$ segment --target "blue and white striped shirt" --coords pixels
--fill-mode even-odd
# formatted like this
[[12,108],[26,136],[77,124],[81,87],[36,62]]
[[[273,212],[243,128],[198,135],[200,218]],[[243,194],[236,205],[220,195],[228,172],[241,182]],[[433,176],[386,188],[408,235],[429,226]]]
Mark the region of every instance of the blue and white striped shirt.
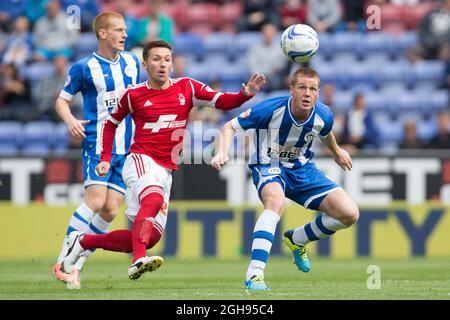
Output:
[[[59,96],[70,101],[77,92],[81,91],[83,98],[84,120],[91,120],[85,127],[86,132],[86,137],[83,141],[83,151],[90,153],[100,154],[102,127],[104,121],[112,110],[117,104],[121,94],[130,85],[135,85],[139,79],[139,60],[133,53],[125,52],[120,52],[118,57],[115,61],[111,61],[95,52],[74,64],[70,70],[65,85]],[[118,128],[116,133],[113,153],[118,154],[127,154],[130,146],[133,134],[133,126],[131,117],[127,117]]]
[[314,138],[318,136],[323,139],[330,133],[334,122],[333,114],[327,106],[319,102],[316,102],[307,120],[300,122],[295,118],[291,111],[291,96],[284,96],[266,100],[260,103],[250,110],[245,111],[239,116],[233,119],[231,123],[234,129],[255,129],[253,133],[253,138],[255,150],[250,160],[250,164],[267,164],[280,161],[283,166],[289,167],[300,166],[305,164],[313,158],[314,154],[310,149]]

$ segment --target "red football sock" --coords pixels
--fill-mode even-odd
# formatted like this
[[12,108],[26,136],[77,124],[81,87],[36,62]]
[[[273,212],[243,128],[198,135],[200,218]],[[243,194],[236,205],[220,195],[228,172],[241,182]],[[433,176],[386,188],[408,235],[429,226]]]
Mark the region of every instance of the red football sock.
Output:
[[119,252],[125,252],[127,253],[132,252],[132,234],[130,230],[116,230],[106,234],[94,235],[85,235],[80,241],[80,245],[86,250],[96,248],[101,248],[105,250]]
[[[140,198],[141,202],[141,206],[132,227],[133,258],[133,262],[146,255],[146,250],[151,238],[153,229],[153,223],[151,218],[154,218],[160,210],[163,204],[162,188],[155,186],[149,186],[141,192]],[[146,193],[147,190],[153,190],[149,193]]]
[[[132,232],[131,230],[117,230],[106,234],[96,235],[85,235],[80,242],[81,246],[86,250],[97,248],[99,248],[110,251],[118,252],[122,252],[129,253],[133,251]],[[147,249],[153,248],[159,241],[162,235],[158,230],[154,230],[151,235],[149,242],[147,246]]]

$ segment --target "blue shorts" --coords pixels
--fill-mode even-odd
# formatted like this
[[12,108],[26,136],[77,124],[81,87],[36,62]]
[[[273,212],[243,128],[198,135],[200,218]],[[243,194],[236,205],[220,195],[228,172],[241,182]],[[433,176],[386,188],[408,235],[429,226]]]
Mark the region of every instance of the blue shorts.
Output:
[[84,185],[85,188],[91,185],[103,185],[115,190],[125,195],[126,189],[126,185],[122,177],[122,170],[124,163],[126,159],[126,155],[113,155],[111,162],[111,166],[109,171],[107,175],[103,177],[98,176],[94,168],[99,164],[100,160],[100,155],[94,153],[90,153],[83,151],[82,154],[83,167]]
[[261,200],[261,190],[268,182],[278,182],[282,187],[286,197],[309,209],[318,210],[321,202],[330,192],[341,188],[339,185],[326,176],[316,167],[314,163],[310,162],[298,168],[272,167],[269,165],[251,165],[250,168],[252,172],[253,182],[257,189]]

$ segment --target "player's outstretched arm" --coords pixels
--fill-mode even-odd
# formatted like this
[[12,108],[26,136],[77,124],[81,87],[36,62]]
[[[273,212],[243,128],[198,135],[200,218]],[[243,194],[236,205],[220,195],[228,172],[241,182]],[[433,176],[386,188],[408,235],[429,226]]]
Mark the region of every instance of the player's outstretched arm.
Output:
[[70,110],[70,106],[69,101],[65,100],[64,98],[58,97],[56,101],[55,106],[56,111],[59,116],[66,124],[68,128],[70,135],[76,138],[86,138],[84,125],[90,122],[87,120],[79,120],[75,118],[72,114]]
[[235,130],[229,120],[224,126],[221,130],[221,133],[219,137],[218,142],[216,146],[216,153],[214,157],[211,162],[212,167],[217,170],[221,170],[224,164],[229,160],[228,155],[228,151],[234,138]]
[[106,161],[102,161],[96,166],[96,170],[97,174],[101,177],[106,176],[110,168],[110,162]]
[[242,90],[243,90],[244,95],[248,96],[252,96],[256,94],[267,81],[265,76],[257,73],[252,75],[247,83],[248,84],[243,84]]
[[326,146],[332,153],[334,155],[334,159],[337,164],[345,171],[346,170],[350,171],[352,168],[352,161],[350,156],[348,152],[340,147],[338,145],[335,137],[333,133],[334,132],[330,132],[326,138],[322,140]]

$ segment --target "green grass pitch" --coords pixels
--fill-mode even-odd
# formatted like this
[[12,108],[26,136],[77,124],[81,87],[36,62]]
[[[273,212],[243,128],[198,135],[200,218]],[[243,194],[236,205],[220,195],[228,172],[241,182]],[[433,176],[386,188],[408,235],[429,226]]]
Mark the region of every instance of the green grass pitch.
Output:
[[[157,272],[144,274],[139,280],[134,281],[127,279],[128,258],[124,255],[114,260],[96,259],[94,255],[86,264],[82,276],[82,290],[67,290],[64,284],[55,280],[50,270],[53,260],[0,260],[0,300],[28,299],[36,300],[59,299],[76,300],[91,299],[178,300],[188,299],[197,300],[251,300],[280,299],[284,300],[325,299],[450,299],[450,279],[449,272],[450,258],[446,257],[439,258],[383,259],[372,258],[358,259],[334,259],[311,257],[312,270],[308,275],[298,271],[293,264],[290,256],[270,258],[265,277],[271,291],[248,294],[243,288],[243,280],[249,259],[225,260],[210,258],[194,260],[166,258],[162,266]],[[367,280],[372,275],[366,272],[369,265],[377,265],[381,272],[381,289],[367,289]]]

